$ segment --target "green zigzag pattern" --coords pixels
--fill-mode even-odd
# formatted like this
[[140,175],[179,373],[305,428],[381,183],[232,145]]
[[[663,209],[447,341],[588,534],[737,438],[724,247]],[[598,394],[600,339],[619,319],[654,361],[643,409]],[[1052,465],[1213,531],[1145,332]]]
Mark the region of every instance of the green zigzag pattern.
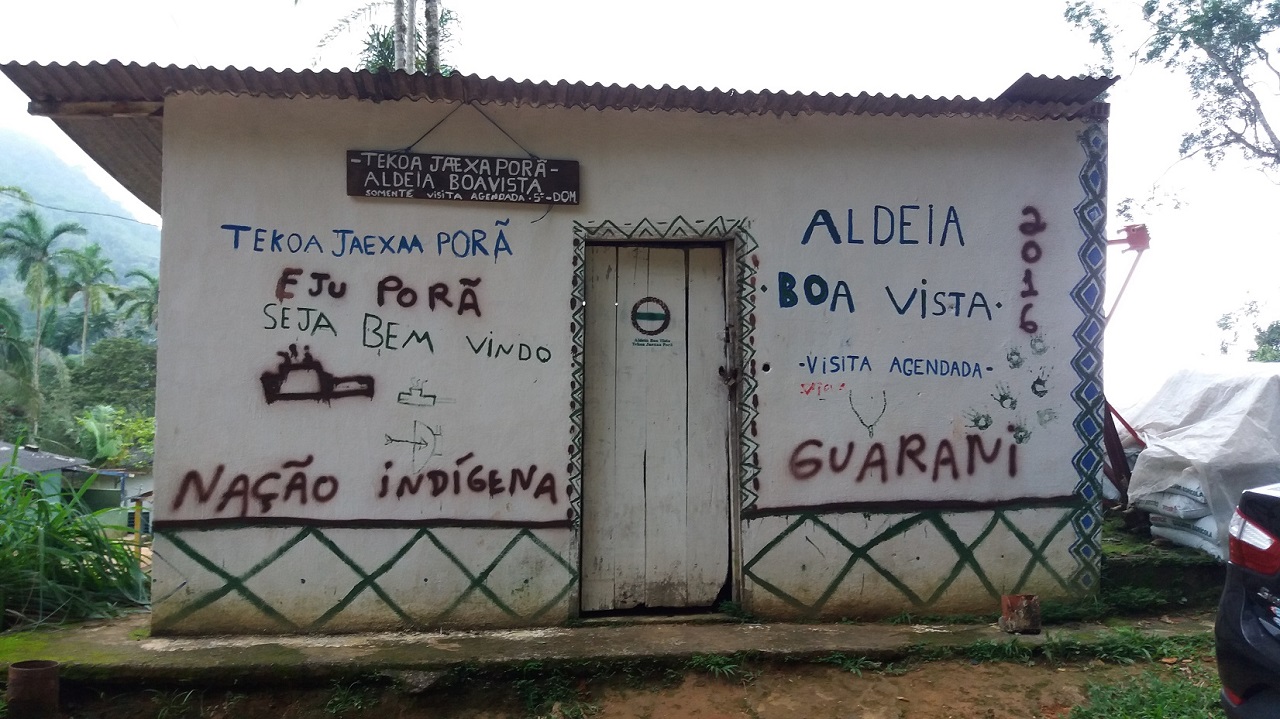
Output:
[[[179,625],[222,598],[233,595],[242,599],[285,632],[317,632],[325,629],[365,591],[373,593],[395,614],[405,629],[427,629],[444,623],[461,604],[475,593],[485,597],[501,612],[511,618],[525,622],[535,622],[562,601],[577,584],[577,569],[528,529],[517,529],[502,550],[479,571],[473,571],[431,529],[419,529],[384,561],[371,571],[365,569],[345,552],[323,529],[305,526],[247,570],[237,575],[230,573],[197,549],[198,541],[187,541],[191,535],[198,536],[215,530],[166,532],[161,536],[197,565],[221,580],[221,586],[194,599],[172,614],[165,616],[158,629]],[[268,601],[251,590],[247,584],[252,578],[269,570],[292,549],[308,539],[318,542],[340,562],[350,568],[359,579],[344,596],[313,621],[303,624],[293,621]],[[425,540],[462,573],[469,583],[445,609],[429,616],[413,616],[399,605],[377,581],[398,564],[411,549]],[[523,616],[508,605],[488,583],[493,572],[521,542],[530,542],[566,571],[566,579],[556,594],[533,612]]]
[[[956,512],[932,510],[907,515],[863,545],[856,545],[834,528],[818,512],[794,515],[787,527],[757,552],[743,567],[744,576],[761,588],[795,609],[804,619],[817,617],[848,574],[861,562],[877,573],[915,607],[926,607],[938,601],[967,568],[971,571],[991,597],[998,598],[1002,593],[992,582],[974,553],[998,526],[1005,527],[1028,552],[1029,556],[1015,585],[1003,593],[1019,593],[1037,568],[1041,568],[1061,587],[1070,593],[1073,589],[1072,578],[1063,576],[1046,558],[1045,553],[1053,541],[1071,523],[1077,505],[1064,505],[1062,516],[1038,543],[1018,527],[1011,516],[1018,508],[993,510],[985,526],[971,542],[964,542],[946,520]],[[772,581],[759,573],[757,566],[788,537],[807,526],[825,533],[848,553],[840,569],[814,602],[807,604],[784,589],[785,578]],[[933,529],[933,536],[953,550],[958,557],[944,579],[927,596],[917,593],[891,571],[877,562],[870,554],[875,548],[921,526]],[[928,548],[913,547],[913,551],[928,551]]]

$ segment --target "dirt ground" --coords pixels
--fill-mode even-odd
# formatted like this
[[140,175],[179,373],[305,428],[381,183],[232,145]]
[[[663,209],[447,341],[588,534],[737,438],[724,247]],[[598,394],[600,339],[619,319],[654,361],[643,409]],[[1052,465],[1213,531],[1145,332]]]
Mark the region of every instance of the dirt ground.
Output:
[[[764,664],[735,667],[732,676],[718,676],[697,670],[632,677],[615,674],[605,679],[561,679],[561,685],[581,701],[545,702],[541,717],[581,716],[577,711],[605,719],[730,718],[975,719],[1064,719],[1085,697],[1088,682],[1113,683],[1146,672],[1185,672],[1185,665],[1146,664],[1121,666],[1093,663],[1063,665],[934,661],[899,670],[851,672],[827,665]],[[528,710],[527,697],[545,700],[554,689],[533,679],[519,679],[499,687],[490,682],[462,682],[446,690],[436,686],[415,693],[404,686],[334,685],[316,688],[242,691],[177,689],[130,691],[64,687],[61,716],[68,719],[295,719],[307,717],[346,717],[352,719],[511,719],[539,715]]]

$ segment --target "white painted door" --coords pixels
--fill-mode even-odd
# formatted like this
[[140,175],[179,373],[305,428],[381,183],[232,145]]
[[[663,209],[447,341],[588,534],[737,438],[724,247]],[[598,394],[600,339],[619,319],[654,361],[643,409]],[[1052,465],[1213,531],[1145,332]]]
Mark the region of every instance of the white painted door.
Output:
[[727,580],[729,568],[728,441],[729,393],[719,377],[727,355],[723,257],[721,248],[669,248],[594,246],[587,249],[585,468],[583,491],[582,610],[710,606]]

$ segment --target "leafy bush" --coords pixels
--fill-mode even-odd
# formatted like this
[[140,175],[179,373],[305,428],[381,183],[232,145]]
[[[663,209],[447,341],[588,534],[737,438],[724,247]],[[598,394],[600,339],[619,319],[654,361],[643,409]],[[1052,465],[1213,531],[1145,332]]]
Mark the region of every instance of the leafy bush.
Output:
[[131,415],[108,405],[98,405],[85,411],[74,419],[79,429],[77,450],[94,465],[101,467],[120,467],[150,464],[154,451],[155,418],[135,414]]
[[156,376],[156,347],[130,337],[112,337],[97,342],[81,364],[70,370],[66,402],[73,410],[101,405],[109,405],[126,413],[147,416],[154,415]]
[[107,616],[118,612],[122,607],[146,604],[149,593],[148,581],[131,546],[109,537],[101,521],[103,513],[85,513],[79,500],[84,489],[66,501],[45,494],[40,475],[24,473],[8,462],[0,466],[0,605],[3,609],[3,624],[30,623]]

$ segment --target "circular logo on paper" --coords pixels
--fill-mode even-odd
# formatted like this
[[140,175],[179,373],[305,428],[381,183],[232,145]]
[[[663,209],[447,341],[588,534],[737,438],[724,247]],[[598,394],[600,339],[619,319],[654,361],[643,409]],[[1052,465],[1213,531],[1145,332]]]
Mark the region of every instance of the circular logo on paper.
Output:
[[669,327],[671,319],[670,311],[666,303],[655,297],[649,296],[641,299],[636,302],[631,311],[631,322],[635,330],[646,336],[653,336],[661,334]]

